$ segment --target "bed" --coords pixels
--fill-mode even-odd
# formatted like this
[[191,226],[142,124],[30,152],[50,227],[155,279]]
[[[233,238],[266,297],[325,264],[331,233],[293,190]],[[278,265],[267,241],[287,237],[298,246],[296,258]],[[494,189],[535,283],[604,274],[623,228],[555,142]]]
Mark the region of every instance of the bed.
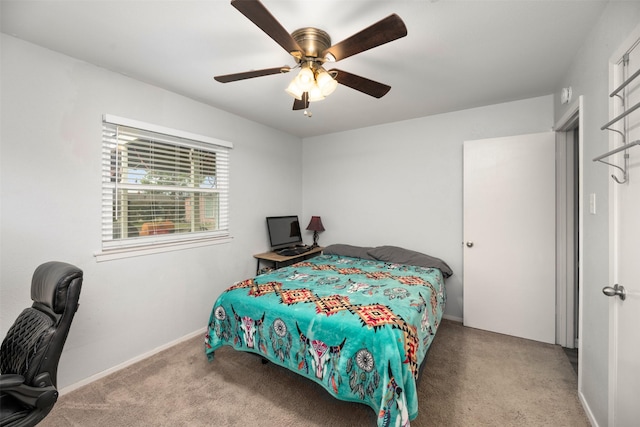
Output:
[[416,382],[423,362],[440,323],[446,299],[444,280],[453,273],[446,263],[437,258],[394,246],[382,246],[373,248],[344,245],[333,245],[326,248],[322,255],[236,283],[223,292],[213,305],[205,341],[205,352],[210,362],[214,360],[215,350],[224,345],[233,346],[236,350],[256,353],[263,358],[317,382],[338,399],[363,403],[372,407],[377,414],[378,426],[406,425],[418,415]]

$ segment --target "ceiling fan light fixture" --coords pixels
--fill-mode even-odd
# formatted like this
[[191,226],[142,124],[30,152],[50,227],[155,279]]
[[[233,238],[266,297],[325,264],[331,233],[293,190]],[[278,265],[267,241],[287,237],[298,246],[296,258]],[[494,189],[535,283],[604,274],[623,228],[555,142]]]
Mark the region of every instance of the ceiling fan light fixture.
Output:
[[302,96],[305,91],[299,86],[297,77],[293,79],[285,90],[288,94],[295,98],[295,99],[300,100],[302,99]]
[[338,85],[338,83],[322,66],[316,75],[316,81],[319,88],[321,92],[325,97],[329,95],[334,92]]
[[325,99],[325,95],[322,92],[320,88],[317,84],[314,84],[308,92],[309,96],[309,102],[316,102]]
[[310,66],[306,65],[308,66],[303,66],[299,73],[296,77],[297,81],[297,85],[304,91],[308,91],[313,86],[315,82],[315,78],[314,73]]

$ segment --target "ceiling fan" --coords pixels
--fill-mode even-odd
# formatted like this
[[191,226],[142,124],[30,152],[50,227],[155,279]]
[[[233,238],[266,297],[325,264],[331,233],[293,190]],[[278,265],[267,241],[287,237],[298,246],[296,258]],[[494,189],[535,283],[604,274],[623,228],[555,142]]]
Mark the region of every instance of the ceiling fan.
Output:
[[325,62],[335,62],[408,35],[406,27],[399,15],[392,14],[342,41],[331,46],[331,37],[323,30],[311,27],[300,28],[290,34],[276,19],[259,0],[231,0],[231,5],[261,29],[289,53],[293,56],[296,62],[294,68],[286,66],[215,76],[216,81],[224,83],[288,72],[296,68],[300,68],[300,72],[291,82],[285,91],[295,98],[292,110],[299,110],[308,108],[310,102],[322,100],[334,91],[339,83],[376,98],[381,98],[390,90],[390,86],[338,69],[325,70],[324,66]]

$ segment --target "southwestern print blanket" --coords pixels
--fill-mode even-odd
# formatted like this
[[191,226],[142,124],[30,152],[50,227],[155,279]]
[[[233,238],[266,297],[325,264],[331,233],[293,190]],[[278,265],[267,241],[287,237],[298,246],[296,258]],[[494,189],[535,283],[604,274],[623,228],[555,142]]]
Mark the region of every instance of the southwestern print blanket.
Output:
[[334,255],[323,255],[234,284],[223,293],[213,306],[205,342],[205,351],[210,361],[214,359],[214,351],[227,344],[238,350],[252,352],[321,384],[330,393],[340,399],[365,403],[378,413],[378,426],[407,426],[418,414],[416,382],[421,364],[434,337],[442,316],[446,297],[442,272],[438,269],[388,263]]

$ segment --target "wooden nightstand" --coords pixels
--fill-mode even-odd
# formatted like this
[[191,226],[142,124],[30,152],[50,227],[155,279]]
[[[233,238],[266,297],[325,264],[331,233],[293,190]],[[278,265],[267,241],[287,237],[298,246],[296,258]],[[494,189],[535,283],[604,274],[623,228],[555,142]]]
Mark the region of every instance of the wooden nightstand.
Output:
[[272,268],[276,269],[293,264],[302,260],[314,257],[320,254],[324,248],[319,246],[301,254],[290,256],[284,256],[272,251],[253,255],[253,257],[257,259],[257,267],[256,274],[260,274],[261,267],[261,262],[267,262]]

